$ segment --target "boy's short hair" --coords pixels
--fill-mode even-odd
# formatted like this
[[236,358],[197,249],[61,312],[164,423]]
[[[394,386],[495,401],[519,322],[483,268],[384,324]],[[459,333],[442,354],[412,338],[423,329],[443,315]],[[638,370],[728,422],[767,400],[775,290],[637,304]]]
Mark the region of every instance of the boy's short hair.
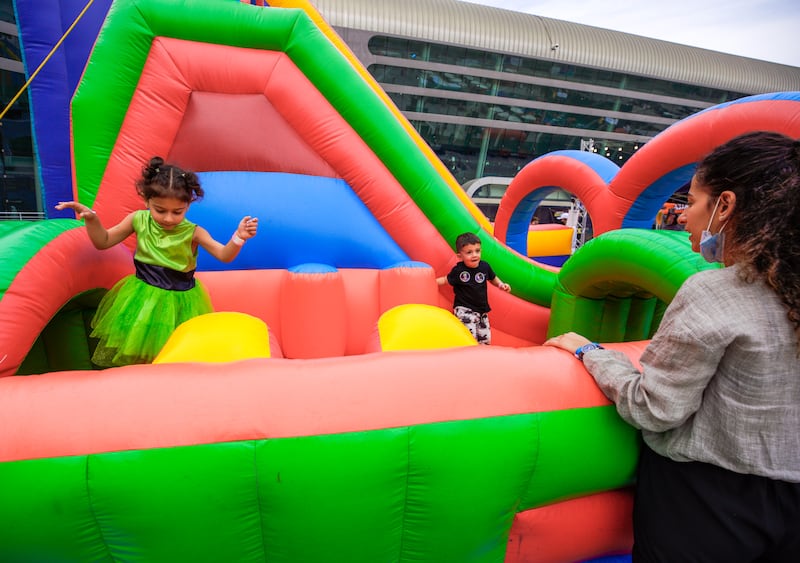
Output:
[[464,247],[468,245],[475,244],[481,244],[481,239],[474,233],[470,232],[466,232],[459,235],[456,239],[456,251],[459,252]]

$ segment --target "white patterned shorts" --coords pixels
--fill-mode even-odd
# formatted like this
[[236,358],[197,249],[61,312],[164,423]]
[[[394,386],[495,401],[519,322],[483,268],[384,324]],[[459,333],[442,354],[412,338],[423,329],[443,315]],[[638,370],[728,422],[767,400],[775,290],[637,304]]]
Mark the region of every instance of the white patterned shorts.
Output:
[[456,306],[454,309],[454,314],[469,330],[479,344],[490,344],[491,340],[491,332],[490,325],[487,313],[478,313],[469,308],[462,306]]

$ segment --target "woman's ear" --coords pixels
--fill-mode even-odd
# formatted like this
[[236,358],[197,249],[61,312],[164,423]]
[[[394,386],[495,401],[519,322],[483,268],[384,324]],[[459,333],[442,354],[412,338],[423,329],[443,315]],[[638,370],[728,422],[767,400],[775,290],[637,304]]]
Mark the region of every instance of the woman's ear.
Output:
[[726,221],[730,219],[736,207],[736,195],[733,191],[727,190],[720,193],[720,204],[719,221]]

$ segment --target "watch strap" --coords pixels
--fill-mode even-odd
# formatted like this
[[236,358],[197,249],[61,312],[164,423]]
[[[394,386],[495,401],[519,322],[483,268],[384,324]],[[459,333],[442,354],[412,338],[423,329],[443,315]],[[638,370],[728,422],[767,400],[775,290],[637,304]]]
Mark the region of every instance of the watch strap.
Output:
[[575,352],[575,356],[581,361],[583,361],[584,354],[589,351],[599,349],[604,349],[604,347],[598,343],[592,342],[579,347]]

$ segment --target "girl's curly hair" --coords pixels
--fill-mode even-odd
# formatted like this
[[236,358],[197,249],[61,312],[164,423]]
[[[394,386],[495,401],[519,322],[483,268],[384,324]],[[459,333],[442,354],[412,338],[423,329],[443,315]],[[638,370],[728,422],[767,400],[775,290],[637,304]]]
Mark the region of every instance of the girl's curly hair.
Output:
[[175,198],[184,202],[189,203],[201,199],[204,193],[197,176],[194,172],[184,170],[174,165],[165,163],[161,157],[155,155],[142,169],[141,177],[136,183],[137,192],[146,200],[155,197],[166,197]]
[[788,308],[788,318],[793,323],[800,347],[800,141],[775,132],[759,131],[741,135],[718,147],[699,164],[695,176],[697,182],[708,189],[713,202],[724,190],[732,191],[736,196],[736,205],[726,232],[734,260],[741,268],[745,279],[752,281],[759,277],[777,293]]

